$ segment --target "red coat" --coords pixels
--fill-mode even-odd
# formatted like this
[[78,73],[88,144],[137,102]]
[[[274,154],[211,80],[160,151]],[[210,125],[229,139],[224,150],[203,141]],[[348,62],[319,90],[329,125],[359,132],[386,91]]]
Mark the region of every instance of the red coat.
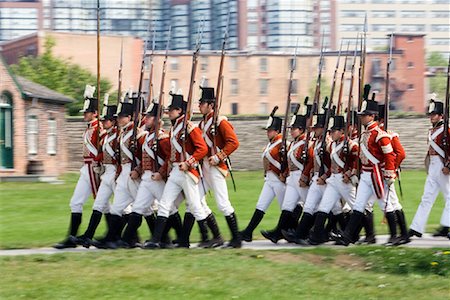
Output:
[[142,151],[141,147],[144,141],[145,137],[145,132],[138,128],[136,137],[137,143],[133,154],[132,149],[132,145],[133,139],[132,134],[134,126],[134,122],[129,122],[125,127],[120,129],[119,137],[118,138],[120,158],[120,164],[122,165],[127,163],[131,163],[133,156],[139,159],[142,155]]
[[[305,144],[301,144],[300,146],[295,146],[299,143],[305,142],[306,140],[306,134],[302,134],[296,138],[293,142],[291,142],[288,148],[288,166],[289,172],[291,172],[299,170],[299,169],[295,163],[294,165],[293,159],[297,160],[296,161],[304,166],[304,161],[302,157],[305,146]],[[294,146],[296,150],[292,150]],[[292,151],[292,156],[290,155],[291,153]]]
[[[101,139],[100,143],[102,147],[99,149],[101,150],[99,154],[99,160],[101,160],[103,164],[112,164],[117,165],[116,155],[115,155],[117,150],[118,144],[118,131],[116,127],[112,127],[109,131],[103,130],[100,137]],[[104,144],[108,142],[108,145]]]
[[[156,142],[157,144],[156,158],[153,147],[155,140],[154,131],[147,132],[144,137],[142,145],[140,145],[141,151],[141,158],[140,156],[141,164],[139,170],[141,174],[143,171],[150,170],[154,171],[155,166],[159,166],[157,172],[160,172],[163,166],[165,161],[169,158],[170,154],[170,144],[169,135],[162,130],[161,130],[158,137]],[[151,157],[154,156],[157,160],[157,164],[155,164],[155,159]]]
[[263,154],[263,160],[264,172],[272,171],[279,176],[281,175],[281,159],[282,135],[278,134],[273,138],[265,148]]
[[169,137],[170,139],[170,154],[169,158],[161,169],[161,174],[166,177],[170,171],[173,163],[186,162],[189,166],[189,173],[196,183],[199,181],[200,175],[197,167],[200,160],[201,160],[208,154],[208,148],[202,136],[202,131],[191,122],[188,120],[187,129],[187,135],[185,143],[185,149],[188,155],[182,155],[182,150],[183,140],[182,142],[183,128],[182,124],[183,122],[184,116],[179,117],[171,128]]
[[[319,156],[319,151],[318,153],[319,148],[316,149],[317,144],[322,142],[322,135],[313,141],[310,145],[308,149],[308,157],[307,162],[302,174],[302,178],[305,180],[306,178],[310,179],[311,173],[319,172],[320,166],[316,158]],[[322,164],[323,162],[325,165],[325,172],[322,176],[323,180],[327,178],[332,174],[330,169],[331,165],[330,154],[328,151],[325,151]],[[327,146],[325,147],[328,148],[331,140],[328,136],[326,139]]]
[[[344,142],[346,136],[342,136],[340,140],[336,142],[331,142],[327,147],[327,152],[329,153],[331,161],[331,173],[342,173],[345,171],[348,177],[354,174],[356,174],[358,155],[359,148],[357,143],[354,142],[350,139],[348,139],[348,144],[349,152],[345,153],[344,148],[345,144],[341,147],[340,144]],[[338,163],[333,159],[332,151],[338,147],[341,149],[336,151],[336,155],[344,162],[344,168],[338,165]]]
[[[442,144],[444,136],[443,127],[443,122],[439,122],[438,124],[429,130],[429,138],[430,138],[438,131],[442,132],[438,134],[433,140],[438,146],[442,149]],[[436,150],[432,147],[430,142],[429,141],[428,155],[439,155]],[[447,151],[447,155],[449,159],[445,162],[445,166],[446,165],[450,164],[450,146],[448,146],[446,150]],[[450,145],[450,127],[448,131],[448,135],[447,145]],[[445,155],[445,150],[441,150],[444,152]]]
[[217,166],[226,171],[228,168],[224,161],[229,156],[239,147],[239,142],[236,134],[233,127],[226,117],[218,117],[217,124],[217,132],[214,137],[215,144],[219,149],[219,151],[214,151],[212,147],[212,141],[213,137],[211,131],[214,126],[212,123],[213,115],[213,111],[209,114],[204,116],[203,120],[199,124],[199,128],[203,131],[203,136],[208,147],[208,155],[210,156],[217,155],[221,162]]
[[[384,178],[395,178],[396,162],[396,155],[393,148],[390,135],[386,132],[379,128],[378,124],[375,121],[366,126],[366,129],[361,134],[361,141],[360,148],[364,147],[380,162],[379,164],[383,171]],[[362,170],[372,172],[374,164],[365,155],[363,150],[361,148],[360,157],[362,165]]]
[[[402,162],[406,157],[406,153],[400,141],[398,133],[388,130],[387,132],[391,138],[391,142],[394,152],[396,156],[395,165],[395,166],[397,170],[400,166]],[[380,129],[384,130],[384,124],[379,124]]]
[[99,134],[100,130],[98,129],[99,123],[97,119],[93,119],[95,120],[88,122],[87,127],[83,135],[83,157],[85,161],[91,161],[93,160],[98,162],[101,161],[101,157],[97,148],[98,146]]

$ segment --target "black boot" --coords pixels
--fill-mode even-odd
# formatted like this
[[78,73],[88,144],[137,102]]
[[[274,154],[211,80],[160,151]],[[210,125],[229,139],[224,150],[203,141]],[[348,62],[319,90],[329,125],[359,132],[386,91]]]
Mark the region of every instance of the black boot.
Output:
[[137,233],[138,228],[141,226],[142,220],[142,215],[135,212],[132,212],[129,216],[128,220],[127,225],[123,233],[122,240],[124,243],[125,241],[124,246],[126,248],[135,248],[140,246]]
[[79,245],[81,245],[86,248],[89,248],[92,242],[93,237],[102,217],[102,213],[100,211],[94,210],[93,211],[91,215],[88,227],[83,235],[77,237],[76,242]]
[[198,245],[199,248],[208,248],[209,244],[208,231],[207,219],[205,219],[203,220],[197,221],[200,233],[201,238],[201,242]]
[[156,220],[155,225],[154,234],[153,234],[151,239],[144,244],[143,248],[146,249],[154,249],[161,248],[161,240],[165,230],[168,218],[160,216],[158,216]]
[[345,213],[340,213],[335,216],[337,220],[337,224],[338,224],[341,231],[345,230],[345,227],[347,223],[347,220],[344,214]]
[[232,238],[225,247],[229,248],[240,248],[242,247],[242,243],[239,235],[237,219],[235,213],[233,213],[230,215],[225,217],[232,236]]
[[286,210],[283,210],[279,218],[277,225],[274,229],[269,231],[265,230],[261,230],[261,234],[267,239],[276,244],[279,240],[283,239],[283,234],[282,236],[281,230],[285,230],[289,229],[290,226],[292,221],[292,213]]
[[111,214],[110,219],[109,228],[105,238],[99,241],[94,240],[91,244],[97,248],[104,249],[117,249],[118,247],[117,243],[118,239],[119,233],[122,227],[122,216],[115,215]]
[[396,245],[398,241],[397,232],[397,224],[395,212],[387,212],[385,215],[387,220],[390,233],[390,236],[386,244],[384,245],[388,246],[392,246]]
[[116,240],[116,241],[121,239],[121,238],[123,231],[127,224],[130,217],[130,214],[126,214],[122,215],[122,221],[120,223],[120,227],[118,229],[116,237],[113,238]]
[[193,226],[195,222],[195,218],[194,217],[191,213],[187,212],[184,216],[182,232],[181,239],[178,240],[178,244],[177,247],[185,248],[189,248],[190,246],[190,236],[192,229]]
[[400,236],[398,240],[397,241],[397,245],[400,245],[409,243],[411,241],[409,237],[407,228],[406,219],[403,211],[402,209],[400,210],[396,210],[395,212],[397,219],[398,224],[400,231]]
[[297,228],[299,221],[303,211],[303,207],[299,204],[297,204],[297,205],[293,211],[291,216],[292,218],[292,223],[290,227],[291,228],[293,229]]
[[336,245],[342,245],[347,246],[351,243],[353,243],[357,240],[354,239],[357,234],[358,229],[359,230],[361,222],[364,217],[364,213],[357,211],[353,211],[353,212],[347,225],[345,231],[340,231],[337,237],[336,238]]
[[328,241],[328,231],[324,228],[327,217],[329,217],[329,214],[320,211],[316,213],[316,216],[314,224],[312,233],[309,239],[309,243],[312,245],[318,245],[324,243]]
[[169,216],[169,218],[171,221],[171,226],[174,230],[176,234],[176,240],[179,240],[182,235],[182,226],[183,228],[181,217],[179,213],[177,211],[176,213]]
[[433,234],[433,237],[447,237],[449,233],[449,227],[443,226],[442,226],[436,230]]
[[327,224],[325,228],[326,232],[329,233],[333,231],[333,232],[337,232],[337,218],[331,211],[328,215],[328,220]]
[[240,233],[241,239],[247,242],[251,242],[252,240],[252,235],[254,230],[259,224],[263,218],[265,213],[266,212],[260,211],[262,210],[255,209],[255,210],[251,219],[249,223],[246,228],[242,231]]
[[309,245],[307,239],[309,235],[310,230],[312,227],[314,223],[314,216],[309,213],[304,212],[301,218],[301,219],[295,231],[294,230],[288,231],[282,230],[282,233],[284,237],[288,242],[303,245]]
[[376,239],[374,225],[373,212],[370,212],[366,210],[364,216],[362,220],[362,228],[364,228],[365,234],[365,238],[361,241],[357,243],[361,244],[374,244],[376,243]]
[[169,217],[167,220],[166,225],[162,234],[161,240],[159,244],[160,246],[160,248],[166,249],[170,249],[174,248],[174,246],[170,237],[169,232],[172,227],[172,220],[169,215]]
[[156,215],[154,214],[152,214],[144,217],[146,221],[148,228],[149,228],[150,236],[152,236],[154,232],[156,220]]
[[71,220],[69,228],[69,236],[63,241],[54,245],[53,247],[57,249],[71,248],[75,248],[77,246],[76,243],[76,237],[82,218],[82,214],[80,213],[71,213]]
[[213,235],[213,237],[208,243],[208,245],[206,245],[206,248],[214,248],[222,246],[224,244],[224,240],[221,235],[215,216],[211,213],[206,219],[207,224],[211,231]]

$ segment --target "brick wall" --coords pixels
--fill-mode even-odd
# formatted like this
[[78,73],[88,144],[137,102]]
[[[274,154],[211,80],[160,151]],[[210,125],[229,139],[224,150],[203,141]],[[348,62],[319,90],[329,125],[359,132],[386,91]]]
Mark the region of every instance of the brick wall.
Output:
[[[263,149],[268,142],[264,128],[266,122],[266,118],[247,118],[243,119],[231,119],[232,123],[237,133],[240,143],[240,147],[231,157],[233,168],[237,170],[258,170],[262,169],[261,154]],[[392,118],[390,121],[390,128],[398,132],[401,140],[406,150],[407,156],[403,164],[403,169],[421,169],[425,167],[423,163],[427,149],[427,133],[429,126],[428,118],[422,117],[420,118]],[[82,135],[85,125],[81,119],[69,118],[67,121],[68,127],[72,129],[68,133],[69,162],[68,169],[72,171],[78,170],[82,164],[81,151]]]

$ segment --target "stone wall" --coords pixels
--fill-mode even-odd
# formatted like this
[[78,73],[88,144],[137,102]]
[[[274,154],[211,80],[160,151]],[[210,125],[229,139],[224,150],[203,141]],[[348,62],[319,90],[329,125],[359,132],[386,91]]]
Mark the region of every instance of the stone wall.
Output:
[[[240,147],[231,157],[233,168],[237,170],[258,170],[262,168],[261,157],[261,153],[267,142],[267,137],[263,128],[266,123],[267,118],[251,117],[230,118],[230,120],[236,130],[240,143]],[[427,134],[429,126],[429,120],[423,116],[419,118],[392,118],[389,125],[391,129],[397,131],[404,146],[406,151],[407,157],[402,165],[403,169],[420,169],[425,167],[423,163],[427,149]],[[69,161],[68,166],[71,171],[78,170],[82,164],[81,151],[82,135],[85,125],[80,118],[67,118],[68,131],[67,134],[68,139],[69,157]]]

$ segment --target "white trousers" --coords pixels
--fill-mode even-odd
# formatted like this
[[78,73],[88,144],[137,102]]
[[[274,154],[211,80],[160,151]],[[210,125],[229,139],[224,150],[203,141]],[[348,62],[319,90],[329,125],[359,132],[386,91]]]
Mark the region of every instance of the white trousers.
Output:
[[129,205],[133,203],[136,197],[139,184],[140,180],[132,180],[130,176],[131,170],[131,162],[126,164],[122,165],[122,170],[116,182],[116,187],[114,191],[114,200],[110,210],[111,214],[121,216]]
[[392,196],[387,184],[384,185],[385,193],[385,197],[381,199],[376,198],[376,196],[371,178],[371,173],[363,171],[361,174],[356,194],[356,200],[354,205],[353,210],[363,213],[366,207],[371,207],[366,204],[371,203],[373,204],[376,199],[379,204],[381,210],[386,212],[390,212],[394,211],[394,207],[391,201],[386,201],[388,195],[390,200]]
[[90,180],[89,172],[93,172],[92,168],[90,168],[88,164],[84,164],[80,170],[80,176],[70,201],[70,207],[72,213],[82,213],[84,204],[86,203],[89,197],[92,193],[91,181]]
[[179,170],[179,164],[175,163],[167,181],[161,198],[158,210],[158,216],[168,217],[175,204],[179,198],[179,194],[183,192],[185,198],[190,211],[194,216],[196,220],[204,220],[208,216],[203,208],[201,203],[198,185],[193,180],[187,173]]
[[101,176],[101,180],[99,188],[93,206],[93,210],[96,210],[105,214],[110,212],[110,199],[113,194],[116,185],[115,180],[116,170],[116,166],[112,164],[105,164],[105,172]]
[[444,175],[442,172],[443,164],[441,160],[438,156],[430,156],[430,163],[428,171],[428,175],[425,184],[424,191],[422,198],[410,227],[412,229],[420,233],[424,233],[426,224],[433,205],[440,191],[441,191],[444,197],[445,205],[444,210],[441,217],[440,224],[446,227],[450,227],[450,175]]
[[285,195],[286,186],[278,177],[274,172],[268,171],[265,177],[265,181],[257,203],[255,208],[264,212],[268,209],[274,198],[276,197],[278,202],[281,210],[282,205]]
[[343,174],[339,173],[337,174],[332,174],[326,181],[326,187],[322,199],[319,204],[318,211],[328,213],[333,210],[333,214],[337,214],[343,211],[341,206],[340,199],[344,199],[344,200],[350,207],[354,207],[356,196],[356,188],[350,183],[343,183]]
[[317,210],[322,198],[326,188],[326,185],[318,185],[317,182],[318,176],[319,178],[318,173],[315,173],[312,179],[312,182],[309,189],[304,206],[304,210],[303,208],[304,213],[314,214]]
[[136,198],[133,204],[132,211],[145,216],[149,215],[153,213],[155,208],[154,205],[157,200],[161,199],[164,189],[166,183],[162,180],[156,181],[152,180],[151,176],[153,175],[153,172],[146,170],[142,176],[137,193]]
[[205,158],[202,165],[203,177],[203,185],[200,181],[199,186],[200,198],[202,198],[202,205],[207,207],[204,207],[205,211],[210,213],[211,211],[207,205],[206,201],[205,196],[208,191],[211,190],[213,191],[216,202],[218,209],[225,215],[223,216],[228,216],[235,212],[233,208],[229,199],[228,190],[226,182],[226,179],[218,169],[218,167],[212,166],[209,163]]
[[299,182],[300,176],[301,178],[302,171],[299,170],[291,172],[290,173],[286,180],[286,189],[284,199],[282,205],[282,210],[284,210],[292,212],[298,204],[304,205],[308,192],[308,187],[300,187]]

